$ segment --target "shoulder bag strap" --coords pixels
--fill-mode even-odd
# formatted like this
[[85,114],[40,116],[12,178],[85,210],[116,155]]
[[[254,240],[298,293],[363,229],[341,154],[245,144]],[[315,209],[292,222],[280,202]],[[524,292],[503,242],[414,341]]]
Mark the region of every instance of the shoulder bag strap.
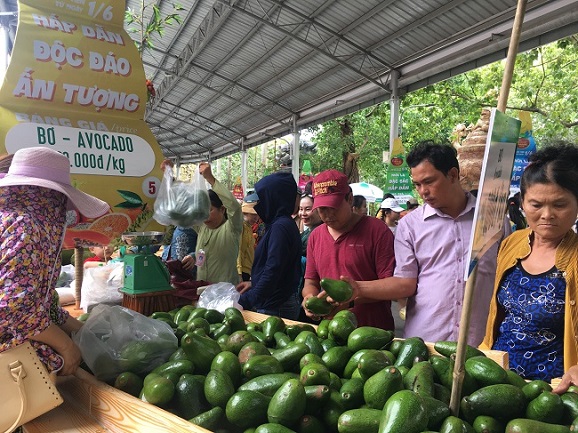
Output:
[[15,361],[11,363],[10,362],[9,367],[13,380],[17,383],[21,400],[21,406],[20,411],[15,421],[11,427],[9,427],[6,433],[12,432],[20,423],[25,411],[27,404],[26,393],[25,393],[23,380],[26,376],[26,371],[25,373],[24,367],[20,361]]

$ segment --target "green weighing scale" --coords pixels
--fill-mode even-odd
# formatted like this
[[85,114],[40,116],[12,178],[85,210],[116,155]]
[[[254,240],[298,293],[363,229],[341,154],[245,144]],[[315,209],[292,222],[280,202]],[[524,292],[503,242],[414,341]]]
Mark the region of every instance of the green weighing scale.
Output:
[[143,232],[129,232],[122,234],[121,239],[129,246],[133,247],[135,253],[127,253],[125,246],[121,247],[120,252],[120,256],[121,260],[124,264],[124,275],[123,286],[120,290],[125,294],[134,295],[148,294],[154,292],[160,292],[170,290],[174,290],[170,283],[170,275],[167,268],[160,258],[151,252],[153,246],[159,245],[164,237],[164,233],[155,231],[147,231]]

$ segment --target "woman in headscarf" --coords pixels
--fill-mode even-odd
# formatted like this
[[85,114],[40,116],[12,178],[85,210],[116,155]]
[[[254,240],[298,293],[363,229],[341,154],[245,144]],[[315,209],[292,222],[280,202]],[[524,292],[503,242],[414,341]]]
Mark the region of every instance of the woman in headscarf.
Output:
[[82,323],[70,317],[68,313],[54,303],[54,290],[60,271],[60,254],[66,228],[66,210],[75,210],[85,217],[96,218],[110,211],[108,204],[73,187],[70,182],[70,163],[64,155],[47,148],[27,148],[18,150],[15,154],[7,174],[0,180],[0,228],[2,235],[0,266],[0,352],[29,341],[36,350],[39,357],[49,372],[58,372],[63,375],[73,374],[81,361],[81,353],[70,337],[71,332],[78,330]]

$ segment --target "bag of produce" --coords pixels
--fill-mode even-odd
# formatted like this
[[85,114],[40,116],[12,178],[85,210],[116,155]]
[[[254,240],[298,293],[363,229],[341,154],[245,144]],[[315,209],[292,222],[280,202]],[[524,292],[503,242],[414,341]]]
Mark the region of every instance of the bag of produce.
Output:
[[73,337],[74,342],[79,346],[83,359],[88,367],[99,380],[112,381],[122,372],[130,371],[138,375],[146,375],[156,367],[167,361],[170,356],[178,347],[178,341],[171,327],[168,323],[148,317],[129,309],[119,306],[112,306],[101,304],[94,307],[85,323]]
[[166,226],[173,225],[186,228],[201,224],[208,218],[210,210],[210,201],[205,181],[197,168],[195,174],[190,181],[180,181],[174,179],[172,167],[167,166],[164,171],[164,174],[157,197],[154,204],[154,211],[153,218],[161,224]]
[[110,261],[102,266],[92,268],[84,269],[84,272],[81,289],[81,299],[80,306],[86,313],[94,306],[102,303],[106,303],[112,305],[116,304],[120,305],[122,302],[123,294],[118,290],[123,287],[124,265],[121,261]]
[[242,310],[243,308],[238,302],[240,298],[240,294],[232,284],[225,282],[219,282],[221,283],[212,284],[206,287],[204,291],[201,294],[197,303],[197,306],[209,309],[214,309],[223,313],[227,308],[232,307]]

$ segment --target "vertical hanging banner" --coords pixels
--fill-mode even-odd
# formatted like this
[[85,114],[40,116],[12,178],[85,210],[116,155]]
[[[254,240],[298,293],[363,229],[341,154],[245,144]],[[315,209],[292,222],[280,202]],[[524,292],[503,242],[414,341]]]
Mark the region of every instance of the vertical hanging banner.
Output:
[[236,182],[233,187],[233,189],[232,193],[235,198],[240,201],[242,201],[245,196],[242,184],[241,177],[237,177]]
[[536,152],[536,144],[532,132],[532,125],[531,114],[526,111],[519,111],[519,118],[521,122],[520,134],[518,139],[510,187],[510,196],[521,190],[520,189],[520,181],[523,172],[528,163],[529,157],[532,154]]
[[311,168],[311,164],[310,160],[306,159],[303,161],[301,173],[299,177],[298,188],[302,191],[304,190],[307,184],[307,183],[311,181],[313,177]]
[[512,118],[493,108],[491,114],[490,122],[481,173],[474,215],[468,260],[470,268],[465,271],[465,279],[467,280],[471,271],[482,256],[500,237],[503,233],[504,220],[506,213],[510,187],[510,183],[521,123],[518,119]]
[[394,138],[387,174],[385,192],[393,194],[397,200],[404,203],[411,198],[414,198],[413,191],[413,186],[410,175],[410,171],[406,161],[406,154],[400,138]]
[[126,231],[146,230],[152,219],[152,209],[162,175],[159,164],[163,157],[159,145],[144,120],[147,97],[146,81],[141,59],[134,43],[123,28],[125,2],[116,0],[19,0],[19,21],[11,61],[0,91],[0,152],[13,153],[22,148],[42,146],[55,149],[69,158],[73,185],[83,191],[98,197],[110,204],[112,213],[93,221],[70,216],[70,222],[75,225],[66,231],[65,249],[87,243],[104,244]]

